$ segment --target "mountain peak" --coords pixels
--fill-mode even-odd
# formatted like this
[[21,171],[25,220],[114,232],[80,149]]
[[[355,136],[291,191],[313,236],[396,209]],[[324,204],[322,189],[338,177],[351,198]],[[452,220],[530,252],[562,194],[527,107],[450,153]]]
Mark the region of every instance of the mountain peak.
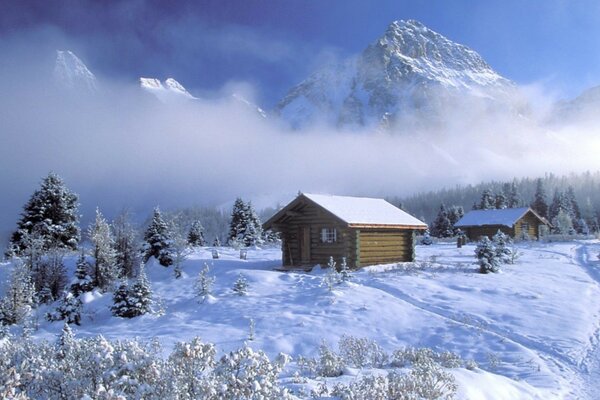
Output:
[[411,117],[415,114],[435,117],[435,109],[442,109],[443,103],[451,103],[467,95],[506,102],[506,95],[515,87],[512,83],[499,75],[474,51],[463,45],[452,41],[415,20],[400,20],[391,23],[381,37],[372,42],[363,52],[354,59],[346,60],[338,65],[330,65],[319,71],[291,90],[277,106],[277,113],[297,127],[323,119],[338,126],[355,125],[361,126],[394,122],[405,116]]
[[54,77],[57,82],[68,89],[81,89],[90,92],[95,92],[97,89],[96,77],[78,57],[71,50],[57,50],[56,53],[57,54],[54,71]]
[[185,100],[195,100],[196,98],[189,93],[178,81],[173,78],[167,78],[163,84],[159,79],[142,77],[139,79],[141,88],[154,95],[159,100],[164,103],[169,103],[175,101],[175,102]]

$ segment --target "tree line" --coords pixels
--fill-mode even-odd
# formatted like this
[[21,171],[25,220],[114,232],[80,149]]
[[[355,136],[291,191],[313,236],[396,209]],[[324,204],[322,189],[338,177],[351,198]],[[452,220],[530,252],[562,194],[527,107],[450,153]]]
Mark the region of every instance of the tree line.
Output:
[[[139,229],[132,221],[128,212],[122,212],[110,223],[97,207],[94,220],[85,231],[89,244],[82,247],[82,230],[79,223],[78,196],[69,189],[57,174],[49,173],[24,206],[15,231],[12,235],[5,256],[14,260],[15,265],[6,295],[0,301],[0,325],[8,325],[20,322],[32,307],[60,300],[57,310],[46,317],[51,320],[64,320],[74,323],[79,321],[78,311],[81,306],[80,295],[95,289],[105,292],[114,290],[114,302],[113,313],[118,316],[131,317],[150,312],[152,292],[144,271],[144,266],[152,257],[163,267],[174,266],[175,277],[181,276],[181,264],[194,248],[210,245],[217,247],[222,245],[218,235],[210,243],[206,238],[202,221],[198,219],[189,220],[186,214],[173,214],[165,216],[158,207],[154,208],[151,219],[144,230]],[[261,221],[251,203],[238,198],[234,204],[229,223],[229,230],[226,244],[238,248],[279,242],[277,234],[263,231]],[[80,252],[74,277],[69,277],[63,260],[68,254],[76,251]]]

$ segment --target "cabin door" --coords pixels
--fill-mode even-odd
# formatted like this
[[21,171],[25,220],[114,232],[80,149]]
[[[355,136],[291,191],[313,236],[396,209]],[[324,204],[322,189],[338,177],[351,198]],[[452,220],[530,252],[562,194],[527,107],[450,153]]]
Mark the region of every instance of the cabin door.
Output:
[[310,243],[310,226],[304,226],[300,228],[300,235],[299,233],[300,238],[299,242],[300,252],[300,260],[301,264],[306,264],[310,263],[311,254]]

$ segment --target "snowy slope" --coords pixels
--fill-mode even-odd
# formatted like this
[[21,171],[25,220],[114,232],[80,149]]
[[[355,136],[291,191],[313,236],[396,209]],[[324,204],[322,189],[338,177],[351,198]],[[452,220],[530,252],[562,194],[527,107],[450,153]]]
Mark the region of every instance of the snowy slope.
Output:
[[513,108],[512,99],[515,93],[515,85],[495,72],[475,51],[456,43],[433,31],[417,21],[394,21],[382,36],[370,45],[356,58],[346,60],[338,65],[325,67],[289,91],[288,95],[277,105],[277,112],[294,126],[300,127],[320,119],[339,126],[389,124],[409,116],[420,115],[427,118],[435,118],[441,109],[466,96],[495,107]]
[[[113,317],[110,312],[111,294],[89,294],[85,298],[83,323],[74,329],[78,337],[101,334],[114,339],[128,337],[159,338],[169,350],[175,342],[201,336],[203,340],[215,343],[220,352],[237,348],[248,339],[250,319],[255,320],[256,332],[252,347],[265,349],[272,357],[281,351],[295,356],[316,356],[322,339],[334,346],[343,334],[373,338],[389,352],[403,346],[424,346],[456,352],[465,359],[474,359],[481,367],[474,371],[452,370],[459,383],[459,399],[531,399],[592,398],[600,360],[598,345],[600,317],[600,265],[596,258],[600,245],[597,241],[548,244],[523,244],[518,246],[521,256],[515,265],[506,266],[500,274],[480,275],[473,263],[473,244],[459,249],[449,244],[416,247],[419,263],[368,267],[354,274],[351,282],[338,286],[330,293],[323,283],[324,272],[317,269],[311,273],[281,273],[272,270],[280,265],[279,249],[249,250],[248,260],[240,260],[236,250],[222,248],[220,260],[212,260],[209,248],[195,252],[183,265],[184,277],[174,280],[173,271],[151,262],[147,269],[154,291],[165,307],[165,315],[147,315],[130,320]],[[205,263],[209,264],[216,280],[212,298],[200,304],[194,294],[194,280]],[[38,310],[40,326],[33,336],[53,340],[62,327],[60,322],[48,323],[41,316],[46,310]],[[235,296],[231,289],[238,273],[243,273],[251,283],[248,296]],[[352,380],[355,373],[349,372],[339,379]],[[5,277],[7,269],[6,265],[0,267],[0,278]]]
[[163,103],[179,102],[184,101],[197,99],[189,93],[179,82],[172,78],[168,78],[163,82],[157,79],[140,77],[140,87],[144,90],[152,94]]

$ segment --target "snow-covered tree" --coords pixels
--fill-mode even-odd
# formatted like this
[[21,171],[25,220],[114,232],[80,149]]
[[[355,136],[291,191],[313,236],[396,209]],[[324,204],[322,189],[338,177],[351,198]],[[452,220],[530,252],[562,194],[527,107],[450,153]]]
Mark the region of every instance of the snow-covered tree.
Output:
[[508,208],[516,208],[521,206],[522,202],[521,196],[518,190],[517,185],[515,181],[513,181],[510,185],[510,189],[506,188],[505,194]]
[[113,294],[113,305],[111,309],[113,315],[126,318],[130,318],[130,312],[131,304],[129,300],[129,293],[127,280],[123,279],[117,289]]
[[492,209],[496,208],[495,203],[495,199],[493,194],[491,190],[487,189],[483,191],[478,208],[479,209],[483,210]]
[[568,235],[574,233],[573,224],[572,220],[568,213],[561,209],[556,216],[552,222],[553,226],[557,233],[564,235]]
[[453,227],[464,215],[464,210],[462,206],[452,206],[448,208],[448,219],[450,222],[451,228],[453,232],[453,234],[456,234],[457,229]]
[[429,229],[427,229],[424,234],[422,239],[421,242],[422,245],[429,245],[433,244],[433,241],[429,232]]
[[36,190],[25,205],[20,219],[17,224],[17,230],[12,234],[10,246],[15,253],[20,255],[27,247],[27,243],[24,239],[26,234],[30,234],[35,231],[43,240],[43,249],[57,248],[76,249],[80,239],[79,217],[78,210],[78,196],[68,189],[61,178],[54,173],[50,173],[42,182],[40,188]]
[[342,257],[342,261],[340,265],[340,272],[339,270],[340,276],[340,280],[343,282],[349,281],[351,278],[351,273],[349,268],[347,264],[346,257]]
[[166,267],[172,265],[174,261],[172,251],[172,240],[168,225],[164,220],[158,206],[154,210],[152,220],[145,233],[144,238],[145,242],[144,249],[144,262],[147,262],[150,257],[154,257],[158,260],[160,264]]
[[122,211],[112,223],[112,228],[114,235],[115,263],[119,271],[119,276],[130,278],[134,277],[140,264],[140,252],[139,254],[140,243],[137,230],[131,222],[128,211]]
[[192,224],[188,232],[187,239],[188,244],[193,247],[200,247],[205,246],[206,242],[204,236],[204,228],[199,220],[195,220]]
[[47,313],[46,318],[50,321],[57,321],[64,320],[66,324],[73,324],[80,325],[82,304],[80,299],[76,297],[70,292],[64,292],[59,304],[54,311]]
[[512,249],[509,247],[512,243],[510,237],[502,232],[501,230],[498,230],[496,234],[492,238],[492,242],[494,246],[495,250],[496,256],[501,263],[511,263],[514,258]]
[[250,202],[246,203],[240,198],[237,198],[234,204],[231,216],[229,234],[229,239],[230,243],[237,243],[245,246],[258,245],[262,243],[263,239],[262,225],[256,212]]
[[29,312],[35,305],[35,291],[33,283],[31,280],[30,273],[27,267],[19,261],[16,261],[12,271],[8,287],[3,298],[0,301],[0,325],[9,325],[21,322]]
[[66,268],[63,262],[65,249],[53,248],[32,267],[30,269],[31,278],[35,289],[39,299],[45,302],[52,301],[60,297],[65,286],[68,282]]
[[444,204],[442,203],[439,210],[437,215],[431,226],[430,231],[431,235],[435,237],[451,237],[453,233],[452,229],[452,225],[448,216],[447,210]]
[[151,311],[152,301],[152,291],[146,275],[144,266],[142,265],[139,269],[137,278],[133,284],[128,288],[128,299],[130,306],[130,313],[131,317],[134,317],[149,313]]
[[480,273],[498,272],[499,270],[500,261],[497,256],[496,251],[492,242],[486,235],[479,241],[475,251],[475,255],[478,260],[480,268]]
[[106,289],[119,278],[119,271],[116,264],[116,254],[114,246],[115,244],[113,235],[110,226],[98,208],[96,210],[95,222],[90,225],[88,230],[88,234],[93,246],[94,267],[93,268],[93,285],[102,289]]
[[244,296],[247,295],[249,285],[247,280],[244,276],[243,274],[239,273],[237,278],[235,282],[234,281],[233,292],[240,296]]
[[202,302],[206,299],[206,297],[212,294],[212,287],[215,281],[215,277],[210,275],[210,269],[207,263],[205,263],[203,268],[199,274],[196,280],[195,287],[199,301]]
[[506,196],[504,193],[504,190],[503,192],[497,193],[494,200],[496,209],[504,209],[508,208],[508,204]]
[[546,195],[542,179],[536,179],[536,188],[533,201],[530,206],[537,214],[544,218],[548,218],[548,207]]
[[221,245],[221,243],[219,238],[217,235],[214,240],[212,246],[215,247],[220,247]]
[[75,278],[72,283],[70,288],[71,292],[76,297],[85,292],[91,291],[93,288],[93,281],[89,273],[90,269],[90,266],[86,259],[84,251],[82,251],[76,265]]

